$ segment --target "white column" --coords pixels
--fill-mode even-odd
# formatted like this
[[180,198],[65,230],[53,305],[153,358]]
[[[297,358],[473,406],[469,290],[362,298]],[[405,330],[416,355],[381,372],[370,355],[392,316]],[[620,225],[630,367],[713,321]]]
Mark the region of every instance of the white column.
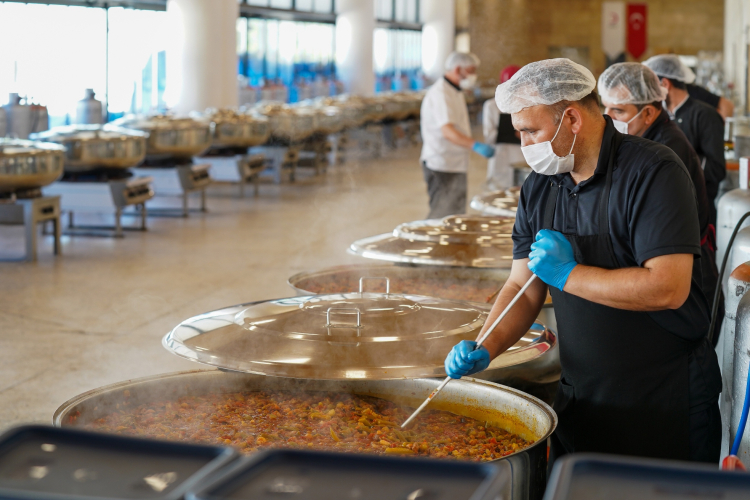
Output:
[[450,53],[454,50],[455,32],[455,0],[421,0],[420,7],[420,12],[423,24],[422,39],[422,68],[428,79],[435,80],[444,74],[444,63]]
[[750,87],[747,80],[747,69],[750,64],[747,47],[750,42],[750,4],[745,0],[725,0],[724,47],[725,76],[726,81],[734,83],[734,92],[738,99],[739,106],[735,111],[735,115],[743,115],[748,108],[748,100],[750,100]]
[[344,84],[346,92],[363,95],[373,95],[375,86],[375,80],[373,64],[373,40],[375,24],[374,0],[336,0],[336,61],[337,75]]
[[202,111],[209,107],[233,107],[238,105],[236,37],[236,23],[239,13],[239,3],[235,0],[167,0],[167,29],[170,34],[170,45],[167,50],[167,82],[166,97],[167,103],[177,114],[185,114],[194,111]]

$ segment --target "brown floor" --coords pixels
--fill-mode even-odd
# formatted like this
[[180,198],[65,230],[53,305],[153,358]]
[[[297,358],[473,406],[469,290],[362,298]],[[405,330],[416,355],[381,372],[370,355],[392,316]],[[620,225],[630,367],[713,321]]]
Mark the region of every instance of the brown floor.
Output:
[[[22,422],[49,422],[56,407],[71,397],[102,385],[158,373],[200,368],[163,350],[160,340],[174,325],[193,315],[238,303],[294,295],[285,283],[288,277],[300,271],[363,261],[345,252],[351,240],[390,231],[399,223],[424,218],[427,212],[427,199],[418,160],[419,148],[405,148],[376,160],[351,161],[331,169],[321,178],[302,175],[296,184],[262,184],[259,197],[238,198],[236,186],[216,186],[209,189],[208,214],[181,218],[150,218],[148,233],[129,232],[124,239],[64,237],[62,257],[51,256],[51,238],[42,238],[38,263],[0,263],[0,429]],[[0,226],[0,257],[19,255],[23,249],[22,228]],[[470,195],[479,191],[487,163],[473,154],[469,180]]]

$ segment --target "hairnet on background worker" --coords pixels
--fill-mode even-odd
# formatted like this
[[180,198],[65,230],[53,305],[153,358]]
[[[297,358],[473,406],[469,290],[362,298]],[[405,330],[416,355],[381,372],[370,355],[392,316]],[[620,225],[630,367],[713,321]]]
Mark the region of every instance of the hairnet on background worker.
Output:
[[635,105],[648,104],[665,100],[667,95],[667,90],[661,86],[658,76],[650,69],[639,63],[619,63],[611,65],[598,79],[598,92],[602,101],[613,104],[631,104]]
[[563,101],[578,101],[592,92],[596,85],[596,80],[591,72],[587,68],[568,59],[559,58],[539,61],[526,65],[517,72],[506,82],[498,86],[495,96],[496,103],[501,113],[516,113],[525,108],[538,105],[550,105]]
[[[701,268],[694,263],[701,252],[697,203],[693,182],[681,160],[667,146],[640,137],[618,133],[610,117],[602,116],[593,75],[588,69],[567,59],[551,59],[528,64],[495,91],[499,111],[511,113],[513,127],[520,133],[523,155],[533,170],[522,185],[513,232],[513,261],[510,274],[479,335],[483,335],[534,274],[538,277],[479,348],[468,339],[454,347],[445,362],[445,371],[452,379],[478,372],[521,339],[540,312],[550,292],[557,321],[562,374],[554,404],[559,424],[550,439],[550,464],[566,453],[593,452],[718,463],[721,440],[721,425],[718,408],[721,379],[716,354],[708,342],[709,307],[701,287]],[[641,94],[644,99],[663,96],[651,83],[629,89],[631,96]]]
[[684,83],[691,84],[695,81],[696,77],[695,73],[681,61],[677,55],[671,54],[664,54],[651,57],[642,63],[648,67],[661,77],[680,81]]

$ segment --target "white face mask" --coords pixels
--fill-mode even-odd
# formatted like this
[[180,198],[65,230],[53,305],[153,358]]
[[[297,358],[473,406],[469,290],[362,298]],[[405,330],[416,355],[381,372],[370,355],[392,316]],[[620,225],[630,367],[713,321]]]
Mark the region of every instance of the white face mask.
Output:
[[572,152],[577,135],[574,135],[574,140],[568,155],[563,157],[559,157],[553,152],[552,143],[558,134],[564,119],[561,119],[553,140],[521,147],[522,153],[528,165],[536,172],[543,175],[554,175],[571,172],[574,167],[574,156]]
[[458,86],[462,89],[468,90],[474,88],[477,80],[477,74],[468,74],[465,78],[461,79]]
[[628,125],[646,108],[642,108],[639,112],[626,122],[618,120],[613,119],[613,123],[617,131],[623,134],[628,134]]

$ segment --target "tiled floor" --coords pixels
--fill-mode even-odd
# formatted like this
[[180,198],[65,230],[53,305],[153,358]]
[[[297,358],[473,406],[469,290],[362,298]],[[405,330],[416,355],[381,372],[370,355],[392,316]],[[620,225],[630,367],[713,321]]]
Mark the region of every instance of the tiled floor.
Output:
[[[0,429],[20,422],[49,422],[55,409],[70,397],[105,384],[164,372],[199,368],[194,364],[175,357],[162,348],[160,338],[180,321],[197,314],[237,303],[294,295],[285,283],[288,277],[300,271],[362,261],[345,252],[351,240],[390,231],[399,223],[424,218],[427,211],[427,200],[416,147],[393,152],[377,160],[350,161],[318,178],[303,176],[296,184],[262,185],[259,197],[238,198],[235,186],[215,186],[209,191],[208,213],[192,215],[189,219],[150,218],[148,233],[132,232],[121,240],[102,238],[64,238],[62,257],[52,257],[50,238],[43,238],[37,263],[0,263]],[[22,228],[0,226],[0,258],[23,253]],[[469,179],[470,195],[479,190],[487,164],[473,154]]]

